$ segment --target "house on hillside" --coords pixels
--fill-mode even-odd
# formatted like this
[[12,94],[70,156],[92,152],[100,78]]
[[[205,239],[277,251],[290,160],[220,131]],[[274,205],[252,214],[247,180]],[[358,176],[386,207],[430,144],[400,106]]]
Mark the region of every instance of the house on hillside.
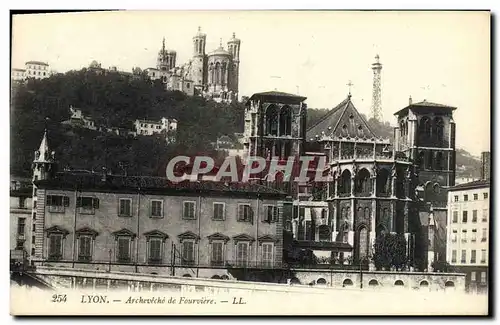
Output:
[[83,114],[81,110],[82,109],[74,108],[71,105],[70,108],[71,115],[70,119],[62,122],[62,124],[70,125],[70,126],[82,128],[86,128],[92,130],[97,130],[97,128],[94,120],[88,115]]
[[148,120],[144,119],[141,120],[137,119],[134,124],[136,129],[136,135],[151,136],[157,134],[164,134],[167,142],[170,143],[175,142],[175,137],[177,129],[177,123],[178,123],[176,119],[162,117],[159,121]]

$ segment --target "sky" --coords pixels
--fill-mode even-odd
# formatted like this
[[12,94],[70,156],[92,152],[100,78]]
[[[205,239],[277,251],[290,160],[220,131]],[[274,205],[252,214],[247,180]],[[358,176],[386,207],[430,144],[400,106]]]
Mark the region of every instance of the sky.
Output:
[[233,33],[241,40],[240,61],[240,96],[248,96],[256,92],[274,90],[296,93],[306,97],[309,108],[332,108],[344,99],[350,90],[347,84],[351,81],[352,100],[360,112],[369,115],[371,106],[373,75],[371,68],[375,55],[379,53],[382,66],[382,118],[395,126],[394,112],[408,105],[409,96],[416,102],[424,100],[455,106],[454,119],[457,126],[457,146],[477,155],[490,149],[490,15],[486,12],[424,12],[286,11],[124,11],[118,12],[47,14],[14,16],[12,26],[12,68],[23,68],[26,61],[33,60],[49,62],[51,68],[59,72],[86,67],[95,59],[105,67],[116,66],[119,70],[130,71],[136,66],[143,68],[155,67],[157,54],[165,36],[167,49],[177,50],[177,65],[183,64],[193,56],[192,38],[200,27],[207,36],[206,52],[211,52],[219,46],[221,39],[224,46]]

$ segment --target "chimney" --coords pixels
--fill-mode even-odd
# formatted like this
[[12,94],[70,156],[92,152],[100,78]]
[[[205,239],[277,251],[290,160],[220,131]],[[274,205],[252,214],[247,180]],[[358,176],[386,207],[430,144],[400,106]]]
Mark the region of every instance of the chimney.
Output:
[[412,98],[410,94],[409,101],[409,105],[412,105]]
[[490,178],[490,162],[491,154],[488,150],[487,152],[482,152],[481,155],[481,179],[484,180],[489,180]]

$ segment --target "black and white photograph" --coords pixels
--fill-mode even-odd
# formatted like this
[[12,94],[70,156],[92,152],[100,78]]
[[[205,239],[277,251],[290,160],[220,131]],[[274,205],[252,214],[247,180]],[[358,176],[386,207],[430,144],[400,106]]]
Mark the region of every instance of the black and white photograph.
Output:
[[205,315],[456,316],[489,316],[492,216],[490,199],[491,159],[491,13],[487,11],[336,11],[332,10],[230,11],[122,11],[32,12],[11,14],[10,93],[10,228],[10,315]]

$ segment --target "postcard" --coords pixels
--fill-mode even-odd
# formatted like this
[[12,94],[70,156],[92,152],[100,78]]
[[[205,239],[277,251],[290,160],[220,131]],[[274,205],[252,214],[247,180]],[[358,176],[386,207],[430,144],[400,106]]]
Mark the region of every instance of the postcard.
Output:
[[12,16],[10,155],[10,310],[12,315],[387,315],[488,315],[490,279],[490,137],[490,11],[291,11],[140,11],[17,13]]

